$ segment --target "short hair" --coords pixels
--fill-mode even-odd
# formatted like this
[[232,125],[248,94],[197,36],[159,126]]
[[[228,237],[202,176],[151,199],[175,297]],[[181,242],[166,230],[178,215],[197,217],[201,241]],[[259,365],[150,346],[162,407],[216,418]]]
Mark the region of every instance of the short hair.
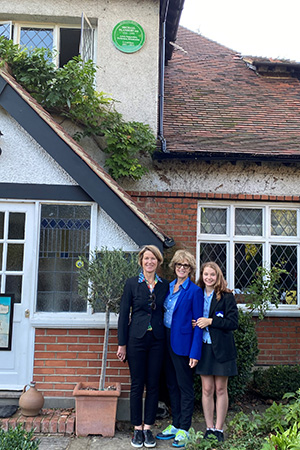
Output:
[[154,245],[145,245],[140,251],[138,254],[138,263],[142,268],[142,262],[144,254],[146,251],[150,251],[156,258],[158,260],[158,264],[161,265],[163,262],[163,256],[159,249]]
[[189,276],[194,276],[196,269],[196,261],[194,256],[189,252],[183,249],[176,251],[169,265],[169,266],[175,273],[175,264],[177,263],[181,263],[185,260],[187,261],[190,266],[191,270]]

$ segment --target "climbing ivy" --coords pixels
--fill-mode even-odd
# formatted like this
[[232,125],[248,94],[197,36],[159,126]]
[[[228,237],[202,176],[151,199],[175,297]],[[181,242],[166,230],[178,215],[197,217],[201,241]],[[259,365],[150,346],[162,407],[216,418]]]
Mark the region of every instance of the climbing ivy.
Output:
[[14,77],[47,111],[65,116],[82,127],[83,131],[75,134],[74,138],[79,141],[83,136],[100,136],[104,138],[104,145],[101,149],[107,154],[106,167],[113,178],[128,177],[139,179],[147,172],[147,168],[142,165],[140,157],[151,154],[155,148],[155,137],[149,125],[138,122],[126,122],[120,113],[116,112],[114,100],[103,92],[97,92],[94,87],[94,81],[97,68],[91,60],[84,64],[80,56],[75,57],[62,67],[56,68],[53,62],[53,53],[47,49],[36,49],[29,51],[0,36],[0,56],[2,64],[7,63]]

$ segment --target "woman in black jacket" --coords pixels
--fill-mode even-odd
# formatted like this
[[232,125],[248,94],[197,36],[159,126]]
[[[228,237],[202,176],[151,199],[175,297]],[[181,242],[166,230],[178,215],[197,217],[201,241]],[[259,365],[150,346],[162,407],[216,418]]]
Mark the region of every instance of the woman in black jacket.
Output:
[[[147,245],[139,253],[139,263],[142,268],[140,275],[127,280],[121,301],[118,328],[118,345],[117,357],[122,361],[128,360],[131,378],[130,407],[131,421],[135,428],[131,443],[133,447],[139,448],[143,446],[148,447],[154,447],[156,443],[151,431],[151,426],[155,421],[158,403],[159,387],[159,382],[164,353],[164,336],[163,313],[164,301],[168,292],[169,283],[158,276],[156,272],[158,266],[162,264],[163,258],[158,248],[152,245]],[[144,413],[144,422],[142,414],[143,393],[146,384],[146,393]]]
[[[217,437],[218,441],[224,441],[223,427],[228,408],[228,394],[227,390],[228,376],[237,375],[236,358],[237,354],[234,340],[233,331],[238,328],[238,310],[234,296],[228,288],[220,267],[215,262],[208,262],[203,264],[200,270],[200,277],[198,283],[204,292],[204,308],[203,317],[198,318],[196,323],[203,331],[203,339],[202,356],[196,368],[196,373],[201,375],[202,387],[202,403],[207,429],[205,435],[205,439],[211,434]],[[214,426],[214,411],[216,408],[216,422]],[[216,395],[216,406],[214,403],[214,395]]]

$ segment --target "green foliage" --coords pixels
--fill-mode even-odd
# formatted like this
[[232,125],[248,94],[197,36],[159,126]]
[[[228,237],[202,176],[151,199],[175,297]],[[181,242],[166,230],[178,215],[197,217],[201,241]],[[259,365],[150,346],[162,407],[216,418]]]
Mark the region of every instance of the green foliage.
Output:
[[[254,321],[252,319],[251,314],[239,310],[239,325],[238,329],[234,331],[234,335],[237,352],[237,361],[238,375],[229,378],[228,388],[229,402],[232,403],[240,398],[245,392],[252,375],[252,370],[257,358],[258,352],[258,344]],[[195,376],[195,381],[194,386],[196,403],[201,404],[201,398],[202,394],[201,385],[201,380],[200,376]]]
[[79,140],[85,136],[100,136],[104,138],[105,144],[103,151],[107,154],[106,165],[111,176],[115,179],[126,176],[135,179],[139,179],[148,171],[141,163],[141,157],[151,154],[155,149],[156,141],[153,133],[148,125],[138,122],[127,122],[123,120],[122,115],[115,110],[113,99],[103,92],[95,92],[94,83],[96,67],[92,61],[84,63],[80,57],[75,57],[62,67],[56,68],[52,61],[53,57],[52,52],[46,49],[36,49],[30,51],[23,49],[0,36],[0,58],[9,65],[16,80],[49,112],[63,115],[82,127],[83,131],[75,134],[74,139]]
[[252,376],[252,369],[256,362],[258,354],[259,353],[257,336],[255,328],[255,324],[252,318],[251,314],[239,310],[239,325],[238,329],[234,331],[234,337],[237,350],[237,361],[238,375],[234,377],[229,377],[228,388],[229,398],[231,403],[240,398],[245,392]]
[[261,321],[265,316],[271,305],[278,307],[280,300],[280,293],[278,287],[282,275],[289,273],[284,269],[282,268],[280,264],[276,264],[270,269],[263,267],[258,267],[254,278],[249,287],[247,287],[246,293],[247,307],[251,313],[255,311],[258,312],[258,317]]
[[79,295],[86,299],[91,305],[94,311],[98,309],[101,303],[108,311],[118,313],[121,298],[126,279],[136,275],[139,271],[139,267],[137,263],[137,253],[127,253],[120,249],[109,250],[106,246],[100,249],[96,249],[90,256],[90,260],[81,255],[79,259],[82,265],[78,273],[78,289]]
[[283,396],[290,402],[286,404],[274,404],[261,414],[254,411],[249,415],[242,412],[235,415],[234,419],[230,421],[227,427],[227,433],[228,437],[226,441],[222,443],[215,442],[210,444],[209,441],[204,442],[203,435],[201,432],[197,433],[192,429],[190,431],[191,439],[187,446],[187,450],[211,450],[215,449],[228,450],[300,450],[300,389],[295,393],[288,393]]
[[281,399],[286,391],[294,392],[300,387],[300,365],[295,365],[291,366],[285,365],[278,365],[264,369],[258,368],[253,373],[253,379],[251,387],[263,397],[277,400]]
[[40,441],[34,437],[34,429],[29,432],[24,430],[21,424],[18,424],[16,428],[11,428],[6,432],[0,428],[0,450],[37,450],[39,447]]

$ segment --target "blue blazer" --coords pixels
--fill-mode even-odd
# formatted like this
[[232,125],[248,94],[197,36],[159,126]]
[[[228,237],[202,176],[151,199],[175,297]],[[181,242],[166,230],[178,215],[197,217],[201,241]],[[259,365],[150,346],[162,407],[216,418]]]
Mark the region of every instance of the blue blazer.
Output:
[[197,319],[203,316],[203,310],[204,298],[202,289],[189,280],[189,283],[186,289],[182,289],[175,306],[172,318],[171,331],[171,347],[176,354],[184,356],[188,356],[193,359],[200,360],[202,347],[202,330],[198,327],[192,328],[192,319],[198,320]]

